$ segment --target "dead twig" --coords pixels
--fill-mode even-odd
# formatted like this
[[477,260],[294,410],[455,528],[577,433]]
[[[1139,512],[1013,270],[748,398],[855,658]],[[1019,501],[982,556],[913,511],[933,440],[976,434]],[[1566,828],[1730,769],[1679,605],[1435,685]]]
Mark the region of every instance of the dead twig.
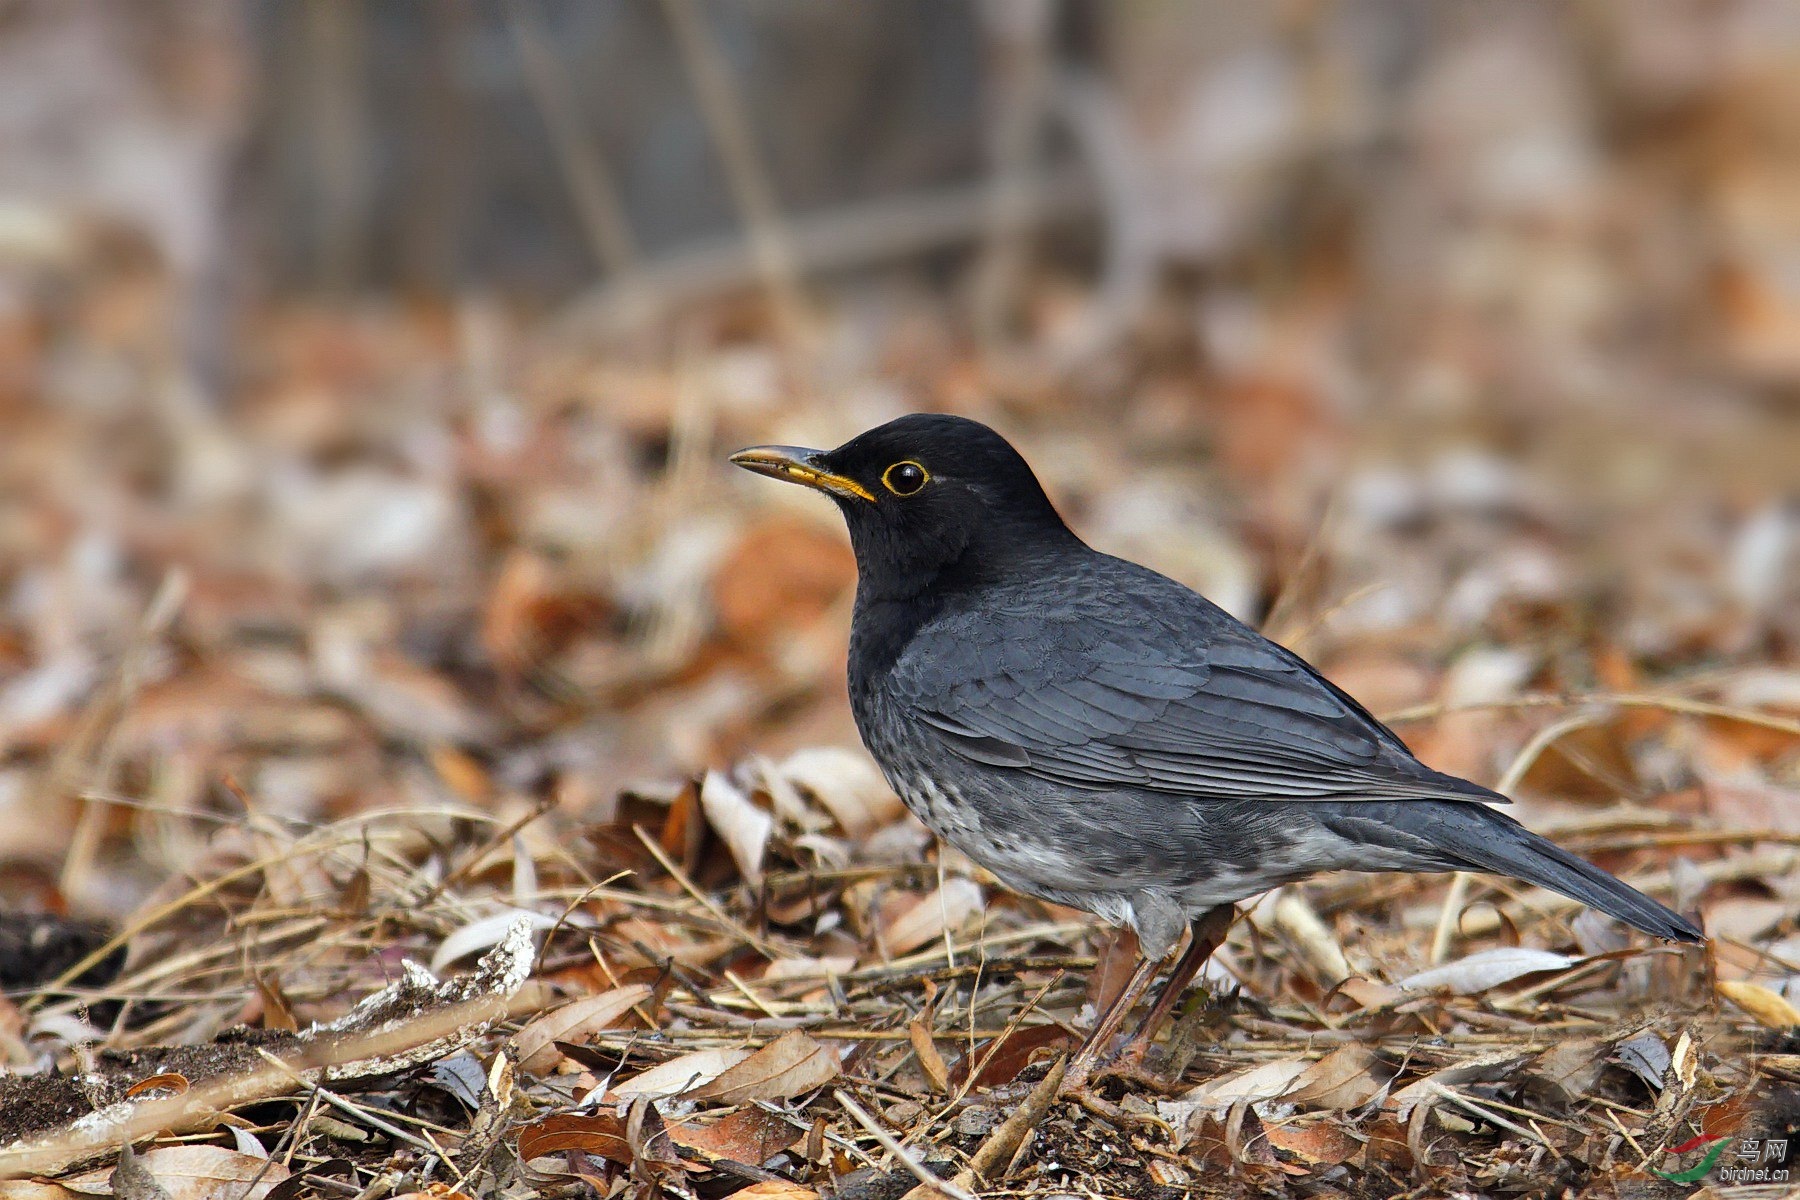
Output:
[[952,1200],[975,1200],[974,1196],[962,1186],[934,1175],[850,1096],[841,1089],[833,1089],[833,1096],[849,1115],[861,1126],[910,1173],[918,1179],[923,1188]]

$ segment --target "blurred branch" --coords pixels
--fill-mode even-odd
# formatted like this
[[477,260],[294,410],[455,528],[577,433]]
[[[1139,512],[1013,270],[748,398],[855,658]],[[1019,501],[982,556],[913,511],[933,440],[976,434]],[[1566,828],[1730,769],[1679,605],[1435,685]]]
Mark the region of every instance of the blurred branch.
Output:
[[990,34],[994,63],[989,74],[993,90],[988,130],[992,179],[989,192],[985,244],[974,287],[974,324],[984,347],[1003,346],[1027,261],[1029,236],[1033,226],[1034,194],[1030,184],[1050,99],[1051,39],[1056,11],[1053,0],[988,0],[981,11]]
[[1098,181],[1105,240],[1100,281],[1075,328],[1048,352],[1050,370],[1058,374],[1076,369],[1118,343],[1136,326],[1152,298],[1161,252],[1155,218],[1149,207],[1150,187],[1142,149],[1135,139],[1129,119],[1112,90],[1097,76],[1071,73],[1055,87],[1055,106],[1072,133],[1081,156]]
[[316,223],[316,283],[329,292],[346,292],[358,283],[368,247],[368,224],[373,185],[370,163],[365,77],[367,43],[364,6],[333,0],[312,0],[301,15],[309,70],[304,71],[304,92],[313,159],[312,181],[317,190]]
[[[990,186],[984,182],[897,196],[794,219],[789,227],[796,264],[807,274],[855,269],[905,258],[972,239],[982,231],[990,200]],[[645,264],[630,288],[608,283],[572,302],[559,323],[566,333],[601,330],[648,319],[719,292],[739,287],[760,277],[754,250],[741,235],[698,240],[689,247]],[[1094,208],[1094,190],[1086,171],[1069,168],[1033,176],[1029,184],[1036,197],[1032,219],[1041,225],[1085,215]]]
[[801,286],[797,257],[782,221],[775,192],[761,161],[746,116],[746,104],[731,76],[730,69],[693,0],[662,0],[682,59],[691,80],[707,127],[725,169],[727,181],[749,237],[750,249],[785,337],[792,342],[805,342],[811,324]]
[[[189,576],[179,568],[168,569],[109,680],[92,699],[74,735],[65,741],[42,775],[34,780],[25,811],[55,812],[70,795],[86,792],[83,776],[94,786],[103,785],[113,769],[113,747],[122,720],[142,684],[149,654],[178,614],[189,588]],[[105,806],[82,800],[80,811],[59,878],[59,888],[66,897],[83,897],[92,876],[104,828]]]
[[537,8],[535,0],[510,0],[506,11],[508,25],[520,53],[526,83],[544,119],[559,164],[587,240],[599,265],[610,274],[626,274],[635,268],[640,254],[612,176],[583,126],[574,93]]

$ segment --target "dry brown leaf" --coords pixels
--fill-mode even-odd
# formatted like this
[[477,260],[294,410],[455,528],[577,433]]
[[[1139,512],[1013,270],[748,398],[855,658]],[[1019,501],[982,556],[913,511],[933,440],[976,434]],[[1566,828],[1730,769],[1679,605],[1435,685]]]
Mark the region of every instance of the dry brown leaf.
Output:
[[579,999],[532,1019],[513,1036],[512,1043],[517,1053],[519,1067],[535,1074],[542,1074],[554,1068],[562,1057],[553,1044],[558,1041],[573,1042],[590,1033],[609,1027],[651,996],[651,987],[638,984]]
[[854,956],[846,955],[800,958],[779,958],[770,961],[757,978],[760,982],[771,983],[780,981],[814,979],[822,981],[833,975],[842,975],[854,969],[856,961]]
[[1129,925],[1121,925],[1102,940],[1094,967],[1088,972],[1084,992],[1085,1000],[1098,1013],[1105,1012],[1122,993],[1142,956],[1138,938]]
[[759,1100],[784,1100],[809,1092],[836,1077],[842,1069],[837,1051],[794,1029],[722,1072],[710,1081],[687,1091],[684,1098],[718,1100],[735,1104],[748,1103]]
[[758,1181],[743,1189],[729,1194],[726,1200],[818,1200],[820,1193],[803,1185],[782,1179]]
[[615,1162],[629,1165],[633,1159],[624,1119],[614,1113],[605,1111],[588,1114],[561,1114],[545,1118],[522,1127],[516,1136],[520,1160],[524,1162],[547,1155],[572,1150],[590,1154]]
[[[289,1177],[289,1171],[278,1162],[215,1146],[196,1144],[155,1147],[136,1156],[136,1165],[150,1175],[174,1200],[260,1200]],[[92,1194],[110,1194],[114,1167],[110,1165],[64,1181],[74,1191]]]
[[1071,1040],[1069,1033],[1057,1025],[1047,1024],[1016,1029],[999,1040],[998,1046],[992,1041],[982,1043],[960,1059],[951,1073],[951,1081],[960,1086],[973,1065],[978,1068],[973,1086],[998,1087],[1011,1082],[1028,1066],[1036,1054],[1045,1049],[1065,1044]]
[[468,753],[452,745],[440,744],[433,747],[430,752],[431,762],[439,777],[456,796],[472,806],[483,807],[489,802],[493,794],[493,782],[485,767]]
[[1718,993],[1766,1027],[1781,1030],[1800,1027],[1800,1013],[1791,1002],[1767,987],[1746,981],[1719,980],[1716,986]]
[[949,1071],[941,1054],[936,1048],[930,1029],[922,1017],[915,1017],[908,1025],[909,1040],[928,1083],[934,1092],[947,1092],[949,1088]]
[[1310,1167],[1333,1166],[1345,1162],[1361,1149],[1363,1144],[1333,1120],[1321,1120],[1303,1124],[1299,1122],[1279,1125],[1266,1124],[1264,1132],[1268,1142],[1279,1151],[1291,1155]]
[[678,1144],[707,1156],[722,1158],[759,1167],[770,1158],[805,1138],[805,1131],[796,1128],[780,1115],[757,1105],[747,1105],[709,1125],[671,1125],[669,1135]]
[[1478,1056],[1435,1072],[1392,1092],[1384,1102],[1383,1107],[1394,1110],[1400,1120],[1405,1121],[1416,1106],[1423,1104],[1428,1108],[1440,1098],[1441,1089],[1471,1082],[1490,1082],[1513,1078],[1530,1057],[1505,1051],[1499,1051]]
[[785,640],[782,635],[815,623],[855,584],[855,562],[844,539],[812,523],[774,517],[746,530],[716,568],[711,589],[721,631],[734,642],[762,653]]
[[1379,1094],[1385,1086],[1385,1079],[1377,1077],[1378,1061],[1373,1052],[1360,1045],[1346,1045],[1334,1051],[1310,1066],[1295,1079],[1291,1087],[1278,1098],[1298,1107],[1339,1111],[1360,1106]]
[[1396,1005],[1409,998],[1397,988],[1361,977],[1352,977],[1341,982],[1335,990],[1335,994],[1347,998],[1360,1009],[1380,1009]]
[[1556,1088],[1569,1100],[1580,1099],[1589,1093],[1605,1069],[1614,1039],[1601,1037],[1588,1038],[1572,1038],[1557,1042],[1537,1056],[1530,1068],[1533,1075]]
[[1309,974],[1323,986],[1331,987],[1355,974],[1336,939],[1307,900],[1303,892],[1287,887],[1278,896],[1268,916],[1269,925],[1289,941]]

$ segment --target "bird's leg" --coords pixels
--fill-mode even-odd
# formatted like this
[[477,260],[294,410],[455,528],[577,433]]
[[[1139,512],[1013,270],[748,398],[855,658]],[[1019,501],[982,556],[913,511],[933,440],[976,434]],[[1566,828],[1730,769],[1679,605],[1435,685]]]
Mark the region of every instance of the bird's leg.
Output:
[[1093,1030],[1069,1061],[1059,1093],[1064,1096],[1076,1095],[1084,1092],[1097,1061],[1129,1012],[1150,984],[1161,961],[1142,957],[1121,992],[1100,1016]]
[[1235,915],[1235,908],[1230,903],[1214,907],[1192,921],[1188,946],[1176,963],[1145,1018],[1119,1055],[1117,1062],[1129,1071],[1140,1065],[1161,1026],[1167,1021],[1181,997],[1200,969],[1223,942]]

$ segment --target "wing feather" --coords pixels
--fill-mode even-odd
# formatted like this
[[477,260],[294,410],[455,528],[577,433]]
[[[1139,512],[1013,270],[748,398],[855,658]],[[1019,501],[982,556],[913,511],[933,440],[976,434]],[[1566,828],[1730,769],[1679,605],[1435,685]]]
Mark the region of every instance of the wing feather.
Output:
[[1121,608],[1116,582],[1075,579],[1036,588],[1032,599],[1006,597],[976,613],[948,614],[921,629],[894,663],[883,685],[954,753],[989,766],[1025,772],[1073,788],[1135,787],[1207,799],[1385,800],[1415,798],[1503,801],[1496,793],[1421,765],[1394,733],[1294,654],[1264,639],[1188,589],[1144,569],[1104,559],[1130,570],[1154,603]]

